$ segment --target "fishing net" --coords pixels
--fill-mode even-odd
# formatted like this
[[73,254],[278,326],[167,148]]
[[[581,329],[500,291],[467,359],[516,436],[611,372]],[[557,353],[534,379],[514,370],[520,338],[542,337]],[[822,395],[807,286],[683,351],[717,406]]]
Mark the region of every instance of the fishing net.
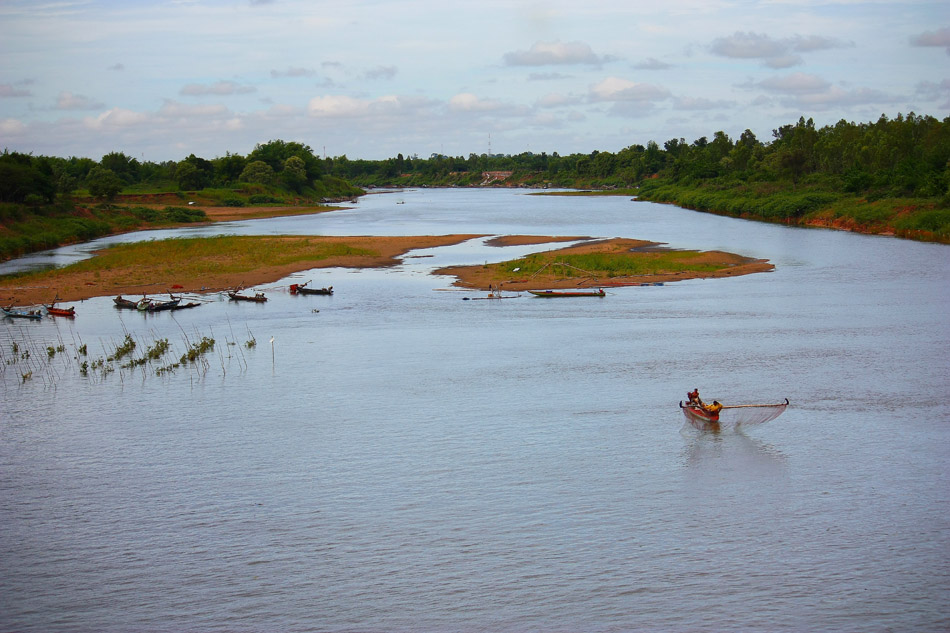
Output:
[[782,414],[787,408],[787,403],[782,403],[773,405],[758,405],[730,407],[724,407],[720,414],[720,424],[731,426],[749,426],[763,424],[776,418]]

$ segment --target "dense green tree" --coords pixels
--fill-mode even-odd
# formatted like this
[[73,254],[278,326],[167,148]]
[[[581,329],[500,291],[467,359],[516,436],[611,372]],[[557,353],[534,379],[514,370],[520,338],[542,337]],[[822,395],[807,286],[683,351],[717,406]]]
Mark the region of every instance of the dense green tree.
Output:
[[138,181],[139,163],[136,159],[130,157],[121,152],[112,152],[103,156],[99,163],[102,168],[110,170],[126,184],[131,184]]
[[289,189],[299,194],[308,183],[306,168],[303,160],[297,156],[290,156],[285,162],[282,170],[280,174],[281,182]]
[[272,184],[275,179],[275,171],[270,165],[263,161],[257,161],[249,162],[240,175],[240,180],[244,182],[264,184]]
[[35,160],[31,156],[14,152],[4,151],[0,156],[0,201],[7,202],[26,202],[28,195],[33,202],[39,200],[52,201],[55,195],[56,187],[52,172],[48,165]]
[[110,201],[114,199],[123,188],[123,184],[120,178],[110,169],[97,166],[90,171],[86,179],[86,184],[90,194],[96,198]]

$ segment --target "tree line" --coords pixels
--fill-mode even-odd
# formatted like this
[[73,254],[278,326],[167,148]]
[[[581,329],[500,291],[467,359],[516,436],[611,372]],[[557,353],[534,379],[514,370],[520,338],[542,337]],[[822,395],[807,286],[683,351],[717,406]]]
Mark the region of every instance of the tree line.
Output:
[[327,160],[326,168],[335,175],[361,185],[478,184],[486,171],[512,171],[509,182],[531,186],[547,185],[561,187],[632,188],[654,177],[684,185],[780,182],[792,185],[818,184],[834,190],[884,197],[947,197],[950,176],[950,117],[941,120],[912,113],[891,118],[882,115],[876,122],[855,123],[842,120],[832,126],[816,127],[812,118],[774,129],[770,140],[762,141],[748,128],[735,140],[722,131],[687,142],[684,138],[669,139],[661,146],[655,141],[631,145],[619,151],[565,155],[527,152],[516,155],[470,155],[466,158],[434,154],[427,158],[397,156],[386,160],[349,160],[345,156]]
[[306,197],[318,197],[337,194],[344,190],[351,196],[355,191],[326,172],[324,161],[316,157],[310,147],[302,143],[273,140],[259,145],[246,156],[231,153],[209,160],[192,154],[182,160],[157,162],[142,161],[118,151],[106,154],[98,161],[89,158],[36,156],[4,150],[0,157],[0,202],[25,204],[35,206],[53,203],[57,195],[68,196],[84,191],[94,198],[110,200],[123,191],[164,191],[170,189],[192,191],[210,188],[232,188],[247,184],[277,189]]

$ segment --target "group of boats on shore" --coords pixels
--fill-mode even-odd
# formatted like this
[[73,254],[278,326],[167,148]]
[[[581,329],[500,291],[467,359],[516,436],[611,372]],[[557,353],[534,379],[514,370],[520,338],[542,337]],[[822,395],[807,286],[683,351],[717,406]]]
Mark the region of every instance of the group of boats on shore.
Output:
[[[141,299],[129,299],[119,295],[113,299],[115,308],[134,310],[141,312],[150,312],[173,311],[194,308],[203,305],[199,302],[182,303],[182,297],[169,293],[169,299],[158,299],[144,295]],[[75,306],[59,307],[55,305],[57,301],[37,307],[26,308],[10,306],[0,306],[0,314],[5,317],[18,319],[39,320],[46,316],[76,317]],[[243,287],[225,291],[231,300],[263,303],[268,300],[264,292],[257,292],[252,295],[243,293]],[[315,288],[308,288],[309,281],[302,284],[291,284],[290,293],[296,295],[333,295],[333,287]]]
[[13,306],[0,307],[0,313],[9,318],[21,318],[33,320],[38,320],[46,316],[75,317],[75,307],[62,308],[56,307],[53,303],[48,305],[44,304],[41,308],[17,308]]

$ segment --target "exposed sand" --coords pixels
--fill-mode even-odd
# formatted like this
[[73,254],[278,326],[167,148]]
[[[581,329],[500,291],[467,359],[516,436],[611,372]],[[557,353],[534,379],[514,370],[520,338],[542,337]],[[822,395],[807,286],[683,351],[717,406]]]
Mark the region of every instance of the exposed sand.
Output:
[[[241,285],[249,287],[276,282],[294,273],[317,268],[340,267],[357,268],[393,266],[401,262],[400,258],[411,250],[450,245],[480,236],[463,234],[442,236],[386,237],[371,236],[307,238],[303,237],[281,237],[280,240],[317,240],[323,243],[337,243],[374,251],[376,256],[341,256],[277,266],[262,265],[253,271],[225,274],[214,272],[214,264],[211,260],[199,279],[188,279],[175,272],[174,262],[153,261],[136,264],[134,269],[113,269],[106,271],[80,272],[53,271],[28,280],[14,278],[0,281],[0,305],[31,305],[51,302],[57,295],[62,302],[76,301],[99,296],[163,294],[169,291],[187,293],[216,292]],[[148,283],[130,283],[130,278],[148,278]]]
[[[730,277],[773,270],[774,266],[766,260],[759,260],[719,251],[702,252],[700,257],[691,261],[697,263],[706,263],[722,266],[718,270],[707,272],[676,272],[628,277],[564,277],[553,267],[531,277],[512,278],[508,272],[498,271],[496,267],[480,265],[448,267],[437,270],[437,274],[454,276],[458,278],[454,285],[466,288],[487,290],[490,285],[504,290],[515,291],[585,287],[603,287],[677,281],[686,279]],[[660,245],[652,242],[622,238],[593,241],[557,250],[562,253],[618,252],[625,251],[646,253],[667,250]]]
[[[76,301],[99,296],[163,294],[169,291],[188,293],[216,292],[239,286],[252,287],[276,282],[294,273],[317,268],[338,267],[358,268],[391,266],[399,263],[408,251],[455,244],[482,236],[458,234],[442,236],[379,237],[375,236],[332,237],[304,237],[290,236],[260,238],[342,244],[373,251],[373,256],[343,256],[300,261],[284,265],[262,265],[254,270],[235,273],[216,273],[214,262],[209,260],[198,278],[184,278],[174,262],[158,261],[136,263],[133,268],[120,268],[94,272],[52,271],[38,277],[0,281],[0,305],[32,305],[51,302],[56,296],[62,302]],[[719,251],[708,251],[690,261],[713,264],[721,268],[710,272],[675,272],[627,277],[566,277],[553,267],[533,276],[516,278],[494,266],[481,265],[449,267],[436,270],[436,274],[457,276],[456,286],[486,290],[491,286],[511,291],[537,289],[631,285],[699,278],[718,278],[770,271],[775,267],[766,260],[757,260]],[[594,240],[555,251],[560,253],[621,252],[641,252],[645,254],[668,249],[652,242],[622,238]],[[590,239],[578,237],[505,236],[490,241],[493,245],[504,246]]]

